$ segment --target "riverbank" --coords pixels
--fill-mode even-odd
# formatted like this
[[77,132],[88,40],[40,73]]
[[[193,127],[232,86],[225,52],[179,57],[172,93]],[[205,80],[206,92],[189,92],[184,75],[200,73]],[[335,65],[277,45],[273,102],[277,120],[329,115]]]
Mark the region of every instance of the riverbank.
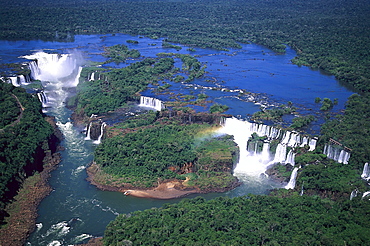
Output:
[[35,223],[37,216],[37,208],[40,203],[52,190],[48,183],[48,180],[50,176],[50,172],[55,169],[60,161],[60,156],[58,152],[52,155],[47,157],[47,163],[44,167],[43,171],[27,178],[24,182],[22,187],[14,198],[14,202],[7,206],[6,211],[10,216],[7,219],[7,224],[0,229],[0,245],[23,245],[28,237],[35,229]]
[[237,181],[231,184],[229,187],[216,189],[206,189],[202,190],[196,187],[187,187],[186,184],[189,180],[187,179],[183,181],[175,180],[171,180],[160,183],[156,187],[145,189],[135,187],[125,184],[113,183],[110,185],[104,184],[109,178],[107,175],[103,173],[95,163],[92,163],[87,169],[88,178],[87,179],[90,183],[102,190],[109,191],[123,192],[126,195],[143,198],[162,199],[171,199],[183,197],[187,196],[191,194],[201,194],[215,192],[224,192],[235,188],[241,184]]
[[[48,183],[51,171],[57,167],[61,159],[59,152],[62,149],[58,148],[54,154],[50,149],[53,149],[52,145],[57,143],[48,143],[50,148],[45,151],[45,156],[43,160],[43,170],[40,172],[26,178],[23,182],[22,186],[15,197],[13,202],[7,205],[5,211],[10,215],[6,220],[6,224],[0,228],[0,245],[3,246],[7,245],[18,246],[23,246],[29,236],[35,229],[35,222],[38,215],[37,210],[39,203],[53,190]],[[60,140],[62,135],[56,126],[52,118],[45,119],[54,127],[54,136]]]

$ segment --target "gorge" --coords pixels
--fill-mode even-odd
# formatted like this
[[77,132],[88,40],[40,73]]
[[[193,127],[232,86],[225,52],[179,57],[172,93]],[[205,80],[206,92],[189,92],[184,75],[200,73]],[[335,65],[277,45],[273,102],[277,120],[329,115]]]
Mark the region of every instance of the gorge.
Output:
[[[347,97],[352,93],[348,90],[339,86],[333,77],[322,75],[317,71],[296,67],[288,62],[295,53],[288,48],[287,55],[261,54],[262,47],[253,44],[247,45],[235,56],[232,50],[228,53],[204,49],[197,51],[201,61],[208,64],[211,76],[216,78],[216,82],[212,83],[203,78],[195,80],[193,85],[172,82],[170,90],[188,95],[201,92],[207,94],[213,101],[230,105],[230,110],[225,112],[235,117],[225,119],[218,134],[231,134],[240,148],[240,158],[233,173],[243,182],[242,186],[223,194],[207,194],[202,196],[208,199],[219,196],[242,196],[249,193],[264,194],[271,188],[294,188],[294,179],[286,186],[269,181],[264,174],[268,166],[278,162],[294,166],[294,148],[307,146],[310,151],[315,150],[317,139],[290,131],[283,131],[267,125],[254,123],[238,119],[238,115],[247,115],[259,110],[259,105],[242,100],[234,90],[238,87],[260,93],[265,89],[256,87],[261,78],[265,83],[258,86],[265,87],[289,83],[294,84],[297,80],[302,81],[302,97],[297,97],[298,93],[291,99],[290,94],[269,88],[268,97],[271,103],[281,104],[289,100],[300,105],[304,104],[302,114],[310,107],[317,109],[313,99],[317,96],[323,97],[329,92],[331,98],[339,98],[339,103],[333,110],[341,110]],[[82,242],[87,238],[102,235],[106,225],[119,213],[129,213],[133,211],[160,206],[167,201],[146,200],[98,190],[85,181],[86,176],[85,169],[93,159],[92,153],[97,143],[101,141],[105,125],[102,121],[93,128],[90,124],[86,130],[86,135],[82,133],[85,126],[74,126],[70,118],[72,112],[65,107],[66,99],[72,93],[79,82],[96,79],[96,74],[91,74],[85,78],[79,78],[86,59],[99,60],[103,59],[94,53],[95,48],[90,48],[85,40],[94,39],[101,47],[105,43],[97,36],[91,36],[79,36],[75,44],[52,44],[58,46],[80,46],[81,52],[72,52],[68,54],[51,54],[40,52],[30,55],[23,55],[23,59],[30,59],[31,78],[41,80],[42,91],[34,91],[44,106],[45,113],[54,116],[65,138],[62,144],[66,150],[62,152],[62,162],[57,170],[53,172],[50,182],[54,190],[41,204],[37,224],[37,229],[29,239],[28,245],[64,245]],[[138,39],[140,51],[147,56],[153,56],[160,51],[167,52],[165,48],[154,48],[147,44],[161,41],[122,35],[107,37],[108,42],[119,42],[123,39]],[[171,101],[170,96],[163,94],[156,95],[153,90],[142,91],[142,105],[150,106],[158,110],[163,108],[160,102]],[[320,90],[320,85],[309,84],[307,78],[311,76],[332,86],[332,89]],[[267,136],[263,141],[247,142],[254,132],[260,137]],[[279,140],[274,151],[269,150],[271,140]],[[210,88],[223,87],[230,90],[197,89],[206,86]],[[34,48],[26,46],[25,53],[29,52]],[[268,61],[274,64],[269,67],[264,67]],[[254,62],[245,59],[250,57],[255,58]],[[273,77],[269,85],[267,81],[269,77]],[[175,199],[170,201],[174,203],[181,199]],[[46,49],[51,44],[44,44]],[[246,66],[251,71],[244,71]],[[294,169],[295,173],[294,177],[299,169]],[[91,139],[95,141],[84,141]]]

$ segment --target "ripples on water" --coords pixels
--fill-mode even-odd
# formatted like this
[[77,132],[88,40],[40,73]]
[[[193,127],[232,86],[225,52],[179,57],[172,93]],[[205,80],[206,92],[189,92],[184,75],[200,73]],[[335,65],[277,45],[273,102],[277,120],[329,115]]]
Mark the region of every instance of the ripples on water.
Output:
[[[32,50],[51,49],[58,50],[72,49],[78,63],[71,68],[74,72],[62,70],[74,63],[69,60],[66,66],[56,63],[57,70],[52,68],[43,74],[45,93],[49,98],[49,107],[44,110],[49,115],[55,116],[57,123],[65,138],[61,143],[65,150],[61,152],[62,160],[57,170],[53,171],[50,180],[53,191],[40,205],[35,232],[29,238],[27,244],[32,246],[55,245],[67,245],[79,243],[93,236],[102,236],[106,225],[120,213],[130,213],[134,211],[157,207],[169,202],[177,202],[182,199],[165,200],[143,199],[126,196],[120,193],[100,191],[86,181],[85,169],[92,160],[92,154],[96,146],[90,141],[84,141],[85,136],[74,128],[70,119],[71,111],[65,108],[65,100],[71,88],[76,85],[83,59],[98,62],[106,60],[101,55],[103,47],[123,43],[133,49],[138,49],[144,57],[155,57],[158,52],[174,52],[174,50],[161,48],[162,39],[154,40],[119,34],[107,36],[103,39],[98,35],[76,36],[74,43],[67,43],[32,41],[20,41],[16,42],[0,41],[0,49],[3,63],[19,62],[25,54],[32,55]],[[215,88],[242,89],[253,92],[263,93],[263,100],[268,100],[272,103],[286,103],[290,101],[307,109],[317,110],[320,105],[313,103],[316,97],[338,98],[339,104],[333,109],[339,111],[344,107],[344,103],[351,92],[338,85],[332,76],[324,76],[305,67],[300,68],[289,63],[296,53],[288,48],[286,55],[276,55],[259,46],[242,44],[243,49],[228,52],[205,49],[196,49],[196,52],[188,52],[185,47],[178,52],[184,54],[198,55],[200,61],[207,65],[207,73],[204,78],[195,80],[193,84],[175,83],[170,89],[177,93],[194,94],[205,93],[215,102],[228,105],[230,108],[227,113],[244,117],[259,110],[260,105],[244,101],[237,97],[238,92],[214,90]],[[270,189],[282,187],[266,178],[248,174],[242,171],[235,173],[244,184],[230,192],[203,194],[206,199],[222,196],[234,197],[250,194],[266,194]],[[155,95],[153,91],[147,90],[142,95],[157,97],[162,100],[169,100],[169,95]],[[127,39],[140,41],[137,45],[125,43]],[[208,110],[198,106],[197,110]],[[199,195],[190,195],[190,199]],[[154,43],[158,44],[156,46],[148,45]]]

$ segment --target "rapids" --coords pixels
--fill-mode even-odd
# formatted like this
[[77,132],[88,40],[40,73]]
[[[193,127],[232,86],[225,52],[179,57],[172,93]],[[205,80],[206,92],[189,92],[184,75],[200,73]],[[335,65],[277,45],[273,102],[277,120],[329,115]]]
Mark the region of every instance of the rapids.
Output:
[[[92,62],[101,62],[106,60],[101,54],[104,46],[108,46],[125,43],[128,47],[139,50],[143,57],[155,57],[158,52],[174,52],[174,50],[161,47],[162,39],[151,40],[147,38],[118,34],[113,36],[93,35],[76,36],[74,42],[68,43],[33,41],[0,41],[1,63],[25,62],[30,64],[31,78],[41,80],[43,91],[28,89],[31,93],[35,93],[43,104],[46,114],[54,116],[65,138],[61,144],[65,149],[62,153],[62,161],[57,169],[51,173],[50,183],[54,191],[43,200],[39,207],[39,215],[36,222],[37,229],[28,239],[27,245],[69,245],[83,242],[94,236],[102,236],[106,225],[120,213],[127,213],[159,206],[169,202],[174,203],[182,199],[164,200],[143,199],[126,196],[120,193],[101,191],[87,182],[85,168],[93,159],[94,141],[85,141],[91,139],[89,134],[82,133],[85,126],[73,126],[70,117],[72,112],[65,107],[66,98],[74,92],[75,88],[80,81],[97,80],[97,74],[91,74],[86,78],[80,78],[82,67]],[[227,52],[208,49],[198,49],[194,52],[188,51],[186,45],[178,53],[196,55],[202,63],[207,65],[207,74],[189,84],[166,82],[171,84],[170,91],[187,95],[207,94],[209,100],[229,106],[228,114],[245,119],[248,115],[258,111],[261,106],[279,105],[291,102],[299,107],[302,114],[318,110],[320,105],[313,103],[316,97],[338,98],[338,103],[332,110],[338,112],[344,108],[344,104],[351,92],[337,82],[334,78],[308,68],[295,66],[289,61],[297,54],[288,47],[286,55],[277,55],[256,44],[242,44],[242,49],[233,49]],[[270,181],[264,173],[269,165],[278,162],[294,165],[294,155],[288,149],[307,144],[313,150],[316,144],[316,139],[311,139],[293,132],[283,132],[275,128],[264,125],[255,124],[236,118],[226,119],[218,134],[232,134],[240,149],[240,158],[233,173],[244,183],[239,187],[226,193],[201,194],[207,199],[222,196],[234,197],[250,194],[265,194],[271,189],[285,186]],[[248,139],[254,131],[260,136],[267,135],[269,139],[281,139],[275,154],[270,151],[269,140],[262,144],[261,148],[254,147],[254,151],[248,151]],[[143,104],[154,106],[158,109],[164,108],[158,103],[171,100],[169,94],[156,95],[150,88],[142,93],[143,97],[153,98],[159,101],[143,101]],[[23,86],[30,82],[29,78],[21,78],[9,72],[9,82],[17,86]],[[122,67],[134,62],[129,60],[124,64],[106,64],[105,67]],[[128,39],[138,41],[138,44],[126,43]],[[243,89],[253,93],[241,96]],[[191,106],[197,110],[208,110],[208,108]],[[175,66],[181,68],[180,60],[176,60]],[[320,123],[319,118],[316,123],[316,132]],[[101,127],[101,135],[104,129],[103,123]]]

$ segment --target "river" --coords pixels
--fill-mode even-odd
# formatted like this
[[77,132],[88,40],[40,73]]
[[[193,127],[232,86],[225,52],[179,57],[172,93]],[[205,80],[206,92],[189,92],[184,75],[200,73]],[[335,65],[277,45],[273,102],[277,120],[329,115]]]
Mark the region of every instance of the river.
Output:
[[[175,203],[182,199],[163,200],[145,199],[126,196],[120,193],[101,191],[87,182],[85,168],[93,159],[93,152],[96,145],[91,141],[86,141],[81,127],[74,127],[70,119],[71,113],[64,105],[64,101],[70,90],[65,87],[73,88],[73,83],[67,86],[68,81],[58,81],[54,83],[43,82],[44,87],[50,92],[56,92],[56,98],[46,110],[46,114],[54,116],[65,138],[61,144],[65,149],[62,153],[62,161],[57,169],[51,173],[50,184],[53,189],[52,193],[42,201],[39,207],[39,215],[36,222],[37,230],[29,237],[27,245],[69,245],[83,242],[92,237],[103,235],[106,225],[120,213],[126,213],[160,206],[165,203]],[[317,112],[320,106],[314,102],[316,97],[338,99],[338,104],[334,106],[333,112],[338,112],[344,108],[345,102],[352,92],[337,82],[334,77],[308,68],[295,66],[289,61],[297,54],[288,47],[286,55],[278,55],[264,47],[253,44],[242,44],[242,49],[233,49],[229,52],[195,48],[196,51],[188,51],[186,45],[177,53],[196,55],[202,63],[207,65],[207,73],[203,78],[197,79],[189,85],[173,84],[169,90],[186,94],[206,93],[215,102],[228,105],[230,108],[226,113],[243,118],[259,110],[260,105],[237,97],[238,93],[235,89],[242,89],[259,94],[259,101],[271,105],[287,104],[290,100],[294,106],[300,107],[300,113]],[[160,52],[177,52],[173,49],[165,49],[161,47],[162,39],[154,40],[142,37],[118,34],[114,35],[77,35],[74,42],[67,43],[34,41],[0,41],[1,63],[22,62],[29,62],[29,60],[21,57],[33,54],[39,51],[80,54],[79,65],[87,65],[93,62],[100,62],[106,60],[101,55],[104,46],[124,44],[133,49],[138,49],[143,57],[153,57]],[[268,190],[280,186],[266,179],[248,177],[240,187],[228,192],[200,195],[208,199],[221,196],[235,197],[250,194],[266,194]],[[164,101],[170,100],[168,94],[156,95],[150,90],[146,90],[143,95],[156,97]],[[134,61],[129,61],[125,64],[109,64],[105,66],[124,66]],[[126,43],[126,40],[137,40],[138,44]],[[213,88],[225,88],[229,90],[217,90]],[[320,118],[316,124],[316,132],[320,122]],[[198,196],[192,195],[187,198]]]

